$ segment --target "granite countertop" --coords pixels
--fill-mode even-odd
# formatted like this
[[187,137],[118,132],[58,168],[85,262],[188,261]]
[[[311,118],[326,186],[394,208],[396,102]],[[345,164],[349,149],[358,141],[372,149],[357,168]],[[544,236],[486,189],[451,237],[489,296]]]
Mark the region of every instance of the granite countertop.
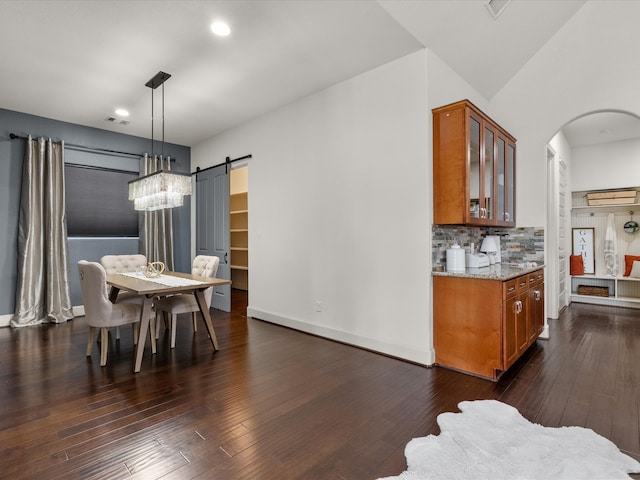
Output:
[[442,276],[498,280],[503,281],[545,268],[543,264],[532,266],[525,266],[518,264],[497,264],[479,268],[466,268],[464,272],[447,272],[446,270],[440,271],[433,271],[431,275],[438,276]]

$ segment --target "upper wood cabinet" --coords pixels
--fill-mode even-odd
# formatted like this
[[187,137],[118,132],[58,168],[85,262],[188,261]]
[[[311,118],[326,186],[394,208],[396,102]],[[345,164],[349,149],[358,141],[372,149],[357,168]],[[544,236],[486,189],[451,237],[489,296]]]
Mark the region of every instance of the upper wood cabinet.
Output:
[[516,140],[469,101],[464,100],[449,105],[433,109],[433,172],[434,194],[434,224],[493,226],[511,227],[515,226],[515,176]]

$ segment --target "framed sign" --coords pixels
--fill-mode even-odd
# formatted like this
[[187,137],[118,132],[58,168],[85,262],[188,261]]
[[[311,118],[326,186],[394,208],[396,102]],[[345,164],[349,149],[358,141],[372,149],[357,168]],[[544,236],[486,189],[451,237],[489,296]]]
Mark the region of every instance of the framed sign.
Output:
[[595,263],[594,232],[594,228],[572,228],[573,245],[573,249],[572,251],[573,255],[581,255],[583,259],[584,269],[584,274],[595,274]]

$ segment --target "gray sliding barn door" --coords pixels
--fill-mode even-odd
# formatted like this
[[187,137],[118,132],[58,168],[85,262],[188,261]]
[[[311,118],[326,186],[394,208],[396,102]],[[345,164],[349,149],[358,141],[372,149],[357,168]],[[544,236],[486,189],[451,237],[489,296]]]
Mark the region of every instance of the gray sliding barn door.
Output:
[[[218,278],[231,279],[229,260],[229,175],[227,171],[227,165],[223,165],[196,174],[196,255],[211,255],[220,257],[220,261],[217,273]],[[211,307],[228,312],[231,304],[231,290],[229,285],[214,288]]]

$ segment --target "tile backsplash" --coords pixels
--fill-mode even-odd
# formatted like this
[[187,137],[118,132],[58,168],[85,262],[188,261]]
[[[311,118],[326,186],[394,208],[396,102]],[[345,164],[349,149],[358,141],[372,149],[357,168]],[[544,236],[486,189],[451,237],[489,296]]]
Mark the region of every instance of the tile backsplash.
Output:
[[432,236],[432,267],[446,267],[446,251],[455,241],[469,252],[472,242],[476,252],[478,251],[485,235],[500,235],[501,261],[515,263],[534,261],[541,264],[544,262],[544,229],[536,227],[505,229],[447,225],[433,225]]

